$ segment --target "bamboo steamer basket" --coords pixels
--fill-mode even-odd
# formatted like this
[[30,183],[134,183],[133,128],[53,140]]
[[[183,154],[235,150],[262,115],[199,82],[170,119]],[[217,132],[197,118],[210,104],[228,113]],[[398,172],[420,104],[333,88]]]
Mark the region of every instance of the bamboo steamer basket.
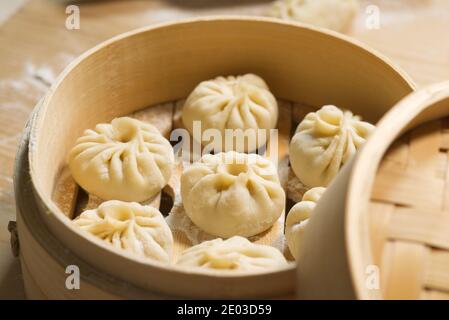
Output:
[[[301,120],[307,110],[331,103],[351,110],[374,123],[403,97],[413,91],[414,86],[405,74],[377,53],[354,41],[336,33],[266,18],[234,17],[211,17],[158,25],[126,33],[103,43],[83,54],[64,71],[38,106],[28,124],[17,158],[15,181],[21,261],[24,274],[26,291],[29,298],[165,298],[169,297],[208,298],[269,298],[292,297],[295,289],[296,265],[292,264],[283,269],[263,273],[230,275],[194,271],[137,258],[115,250],[96,238],[87,236],[71,223],[70,215],[55,200],[55,193],[67,197],[64,203],[77,207],[79,203],[73,189],[61,187],[60,183],[68,152],[82,132],[98,123],[108,121],[118,116],[139,114],[140,110],[157,110],[156,119],[164,117],[164,110],[169,110],[170,125],[167,131],[179,120],[177,101],[186,97],[199,81],[220,75],[256,73],[266,80],[275,96],[283,101],[280,105],[280,156],[287,157],[291,128]],[[82,276],[80,290],[68,290],[65,286],[67,265],[78,265]],[[277,227],[276,232],[283,232],[283,220]],[[264,242],[272,236],[262,236]]]
[[[347,166],[327,190],[317,206],[304,237],[304,250],[301,255],[298,271],[298,298],[311,298],[413,299],[449,299],[449,210],[448,193],[449,165],[447,161],[449,146],[449,82],[433,85],[409,95],[394,107],[379,123],[376,130],[351,164]],[[329,286],[319,286],[329,282]]]

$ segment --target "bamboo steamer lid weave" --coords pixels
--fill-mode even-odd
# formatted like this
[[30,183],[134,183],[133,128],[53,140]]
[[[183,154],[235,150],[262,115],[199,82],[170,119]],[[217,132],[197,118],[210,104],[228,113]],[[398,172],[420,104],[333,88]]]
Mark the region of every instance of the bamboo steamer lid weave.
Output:
[[411,94],[398,103],[379,123],[375,132],[355,159],[346,166],[324,195],[310,220],[304,241],[304,249],[301,256],[298,270],[298,297],[304,298],[418,299],[449,299],[449,142],[449,82],[434,85]]

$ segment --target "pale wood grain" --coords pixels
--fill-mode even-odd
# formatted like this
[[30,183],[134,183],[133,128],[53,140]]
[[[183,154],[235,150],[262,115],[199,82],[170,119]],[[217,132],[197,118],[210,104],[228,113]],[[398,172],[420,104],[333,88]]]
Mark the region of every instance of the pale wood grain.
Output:
[[394,167],[388,167],[380,166],[379,173],[375,183],[372,198],[376,200],[406,205],[422,206],[428,208],[438,209],[442,208],[444,180],[431,177],[431,176],[422,175],[419,171],[406,172],[400,168]]
[[440,290],[448,292],[449,290],[449,251],[432,250],[430,255],[429,264],[425,279],[423,282],[426,287],[432,289]]
[[439,211],[433,211],[428,208],[422,209],[402,207],[397,207],[391,216],[388,224],[384,226],[383,231],[387,232],[388,236],[394,239],[398,239],[423,243],[427,245],[443,249],[449,250],[449,216]]
[[386,203],[376,202],[371,202],[369,207],[370,215],[369,220],[370,229],[370,233],[372,240],[372,248],[373,260],[378,267],[381,263],[382,259],[382,255],[386,241],[388,240],[388,226],[390,222],[391,217],[394,211],[394,205]]
[[384,251],[383,264],[381,270],[386,273],[382,286],[385,299],[419,299],[423,280],[425,276],[427,259],[430,250],[425,246],[421,244],[396,241],[387,243],[388,248]]
[[410,171],[418,172],[422,175],[426,176],[435,177],[437,173],[435,169],[438,165],[438,159],[441,143],[441,136],[440,134],[442,127],[441,121],[435,121],[423,125],[411,132],[410,137],[409,146],[408,169]]

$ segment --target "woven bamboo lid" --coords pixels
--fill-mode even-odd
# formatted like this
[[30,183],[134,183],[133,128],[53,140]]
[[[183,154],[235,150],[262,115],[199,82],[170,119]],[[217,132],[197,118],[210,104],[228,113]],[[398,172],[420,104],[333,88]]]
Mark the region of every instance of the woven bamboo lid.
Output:
[[[435,101],[433,93],[429,96],[430,104],[425,103],[421,112],[428,112],[441,107],[442,117],[413,127],[394,142],[385,154],[377,171],[369,204],[368,216],[370,229],[370,240],[374,264],[380,268],[380,294],[387,299],[420,299],[449,298],[449,164],[448,160],[449,148],[449,87],[441,92],[443,99]],[[420,113],[415,119],[420,122]]]
[[394,107],[379,123],[376,131],[352,163],[346,166],[329,188],[318,205],[306,231],[303,252],[299,262],[298,294],[301,298],[410,299],[449,298],[449,82],[429,87],[411,94]]

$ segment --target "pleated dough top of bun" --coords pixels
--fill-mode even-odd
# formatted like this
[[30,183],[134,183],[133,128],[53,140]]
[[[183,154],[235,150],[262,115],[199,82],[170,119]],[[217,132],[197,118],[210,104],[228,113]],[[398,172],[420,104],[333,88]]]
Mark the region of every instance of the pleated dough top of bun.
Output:
[[106,200],[114,199],[119,200],[141,202],[154,196],[166,185],[171,175],[174,158],[173,150],[170,144],[154,126],[128,117],[115,118],[111,123],[99,124],[92,130],[86,130],[69,153],[69,166],[73,177],[82,188],[99,197]]
[[173,239],[171,231],[161,213],[156,208],[149,206],[144,206],[134,202],[125,202],[113,200],[102,203],[97,209],[85,211],[73,221],[77,225],[82,229],[105,241],[118,249],[125,250],[137,256],[151,258],[163,262],[169,262],[173,245]]
[[353,19],[357,13],[359,6],[358,0],[278,0],[273,5],[269,13],[270,16],[287,20],[301,22],[342,32],[349,28]]
[[280,216],[284,208],[285,200],[285,193],[280,184],[276,168],[269,160],[256,154],[246,154],[234,152],[228,152],[214,155],[204,155],[200,161],[184,171],[181,178],[181,194],[185,212],[198,227],[209,234],[225,238],[237,235],[248,237],[263,232],[273,225]]
[[177,261],[177,264],[183,266],[226,271],[256,271],[277,268],[287,265],[287,261],[280,251],[271,246],[255,244],[242,237],[235,236],[226,240],[216,239],[202,243],[185,250]]
[[291,166],[295,174],[303,184],[309,187],[327,186],[338,173],[340,169],[356,152],[363,144],[371,133],[375,128],[372,124],[362,121],[359,116],[355,116],[349,111],[343,111],[333,105],[328,105],[323,107],[318,111],[307,114],[303,121],[299,124],[290,144],[290,158]]
[[305,229],[307,225],[309,219],[312,213],[321,197],[324,193],[326,189],[322,187],[317,187],[309,190],[303,195],[302,201],[294,205],[290,210],[287,216],[286,222],[285,233],[286,238],[289,249],[292,255],[297,259],[299,253],[300,247]]
[[[185,127],[193,134],[194,121],[201,121],[201,133],[208,129],[216,129],[221,135],[221,139],[198,141],[205,145],[211,145],[215,151],[252,151],[264,145],[269,137],[269,130],[276,127],[278,115],[278,106],[276,100],[263,79],[253,74],[247,74],[242,76],[217,77],[216,79],[201,82],[188,97],[182,110],[182,119]],[[225,129],[234,129],[233,133],[237,138],[225,140]],[[237,143],[239,138],[242,143]]]

